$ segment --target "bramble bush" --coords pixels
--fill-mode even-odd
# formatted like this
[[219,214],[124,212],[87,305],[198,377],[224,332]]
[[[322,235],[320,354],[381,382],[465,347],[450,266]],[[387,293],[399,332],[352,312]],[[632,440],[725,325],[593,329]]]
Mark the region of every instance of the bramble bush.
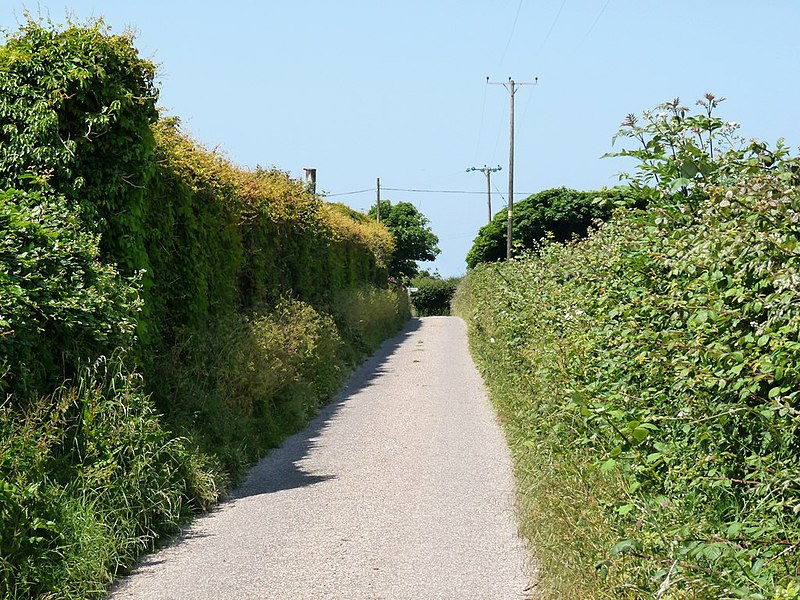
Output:
[[646,114],[643,126],[630,116],[621,131],[641,143],[642,168],[632,179],[652,199],[648,210],[624,209],[584,240],[565,245],[548,243],[526,259],[476,268],[459,294],[457,305],[471,324],[473,346],[506,421],[518,470],[524,527],[542,564],[542,586],[551,597],[594,598],[796,598],[800,570],[799,393],[800,261],[800,162],[783,148],[739,140],[713,112],[720,100],[709,95],[702,100],[703,119],[693,119],[677,100]]

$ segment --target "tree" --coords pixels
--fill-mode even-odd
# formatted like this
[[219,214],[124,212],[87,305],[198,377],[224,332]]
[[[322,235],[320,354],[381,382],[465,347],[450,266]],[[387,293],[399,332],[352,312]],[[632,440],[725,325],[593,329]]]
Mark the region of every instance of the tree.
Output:
[[[531,248],[540,240],[548,236],[560,242],[566,241],[575,236],[584,236],[593,222],[598,219],[605,220],[610,216],[613,206],[620,204],[639,204],[625,199],[632,194],[631,190],[617,189],[591,192],[579,191],[563,187],[539,192],[515,204],[513,216],[514,247]],[[491,262],[504,259],[506,254],[507,210],[500,210],[488,225],[482,227],[466,258],[468,267],[472,268],[481,262]]]
[[[427,261],[434,260],[441,251],[438,247],[438,237],[430,230],[429,221],[413,204],[401,201],[393,205],[389,200],[380,200],[380,222],[385,225],[395,240],[396,248],[389,265],[390,275],[407,279],[415,276],[420,271],[416,261]],[[369,212],[370,216],[376,217],[376,208],[374,205]]]

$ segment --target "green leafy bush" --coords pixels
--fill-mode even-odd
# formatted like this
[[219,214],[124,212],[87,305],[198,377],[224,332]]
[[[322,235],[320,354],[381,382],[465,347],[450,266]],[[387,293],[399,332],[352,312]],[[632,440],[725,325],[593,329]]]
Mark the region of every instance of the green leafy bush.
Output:
[[[589,228],[595,221],[608,219],[614,206],[639,204],[638,196],[632,191],[623,188],[590,192],[557,187],[534,194],[523,200],[515,203],[513,211],[513,237],[515,247],[521,250],[535,248],[542,239],[549,238],[562,243],[575,236],[585,236]],[[507,208],[497,213],[489,224],[482,227],[467,255],[467,265],[470,269],[482,262],[491,262],[505,259],[507,246]]]
[[134,341],[135,315],[139,307],[136,279],[121,279],[112,265],[103,264],[99,257],[98,238],[84,230],[77,215],[67,207],[64,200],[50,193],[9,190],[0,193],[0,365],[5,364],[9,369],[0,379],[0,393],[11,394],[20,402],[48,393],[65,377],[73,377],[82,361],[113,352],[117,346],[130,347]]
[[426,316],[449,315],[451,302],[460,278],[438,279],[427,277],[417,277],[412,282],[416,290],[411,293],[411,303],[417,316],[422,317]]
[[144,241],[147,231],[144,221],[146,188],[155,170],[151,127],[157,120],[156,104],[157,94],[153,81],[155,65],[139,57],[129,35],[112,35],[101,20],[85,26],[71,25],[65,29],[30,21],[9,38],[0,50],[0,188],[38,189],[43,187],[54,190],[80,209],[85,224],[102,235],[101,246],[105,258],[111,257],[126,276],[148,267]]
[[[542,587],[553,597],[590,598],[778,598],[797,587],[800,566],[797,463],[800,458],[800,413],[798,409],[800,346],[795,338],[800,322],[800,254],[798,160],[776,151],[767,165],[763,145],[730,145],[728,153],[718,150],[696,182],[675,182],[668,173],[675,167],[668,146],[648,146],[647,130],[642,131],[644,146],[664,152],[645,163],[645,176],[660,176],[648,211],[624,210],[582,242],[545,245],[538,254],[508,264],[479,266],[470,274],[455,303],[471,325],[473,347],[506,421],[517,463],[526,531],[542,564]],[[676,141],[695,125],[678,109],[670,126]],[[663,131],[663,119],[655,120],[656,131]]]

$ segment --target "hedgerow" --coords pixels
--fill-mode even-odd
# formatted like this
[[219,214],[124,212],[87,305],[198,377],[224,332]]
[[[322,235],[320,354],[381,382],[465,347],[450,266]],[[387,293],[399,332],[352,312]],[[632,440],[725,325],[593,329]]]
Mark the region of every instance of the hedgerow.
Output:
[[361,358],[409,318],[405,297],[387,286],[387,266],[394,244],[386,229],[365,217],[323,201],[280,170],[242,169],[189,139],[174,118],[158,118],[153,64],[140,58],[129,35],[113,35],[102,22],[60,27],[30,21],[0,48],[0,394],[0,595],[7,598],[102,597],[113,576],[193,511],[206,509],[259,457],[308,420]]
[[712,113],[718,99],[705,98],[706,115],[694,120],[677,102],[666,104],[642,127],[629,117],[626,127],[638,128],[633,137],[642,141],[644,166],[633,183],[649,187],[652,204],[648,210],[624,210],[582,242],[544,245],[535,255],[518,261],[475,268],[459,295],[458,305],[471,324],[473,346],[506,421],[518,467],[523,525],[542,564],[542,587],[553,598],[796,598],[800,571],[800,484],[796,475],[800,451],[800,370],[800,295],[799,160],[759,143],[740,143]]
[[431,277],[419,276],[412,280],[412,285],[415,289],[410,295],[412,305],[417,316],[427,316],[450,315],[450,306],[460,278],[437,279]]

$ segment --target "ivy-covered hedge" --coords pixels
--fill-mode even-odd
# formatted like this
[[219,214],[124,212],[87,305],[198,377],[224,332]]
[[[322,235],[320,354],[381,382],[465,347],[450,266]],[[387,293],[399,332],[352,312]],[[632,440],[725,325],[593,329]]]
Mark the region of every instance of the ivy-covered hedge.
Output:
[[101,249],[104,257],[112,257],[124,274],[130,275],[149,266],[145,244],[148,187],[155,173],[152,127],[158,118],[156,103],[158,93],[153,82],[155,65],[139,56],[129,36],[110,35],[102,24],[62,29],[29,21],[22,29],[9,37],[0,52],[0,188],[47,189],[63,196],[75,208],[92,231],[101,234]]
[[42,390],[52,390],[66,377],[75,376],[77,366],[85,357],[111,353],[119,346],[130,347],[134,341],[135,315],[140,304],[134,281],[122,279],[113,265],[103,264],[99,257],[98,238],[81,227],[80,220],[66,205],[63,199],[51,193],[10,189],[0,193],[0,336],[0,394],[18,397],[34,397]]
[[173,119],[158,119],[153,64],[140,58],[129,36],[112,35],[102,23],[57,27],[30,22],[0,48],[0,596],[11,598],[82,598],[102,596],[114,574],[195,510],[205,509],[261,455],[306,422],[360,359],[400,328],[409,315],[406,293],[387,284],[386,267],[394,246],[387,229],[341,205],[328,205],[282,171],[241,169],[192,141]]

